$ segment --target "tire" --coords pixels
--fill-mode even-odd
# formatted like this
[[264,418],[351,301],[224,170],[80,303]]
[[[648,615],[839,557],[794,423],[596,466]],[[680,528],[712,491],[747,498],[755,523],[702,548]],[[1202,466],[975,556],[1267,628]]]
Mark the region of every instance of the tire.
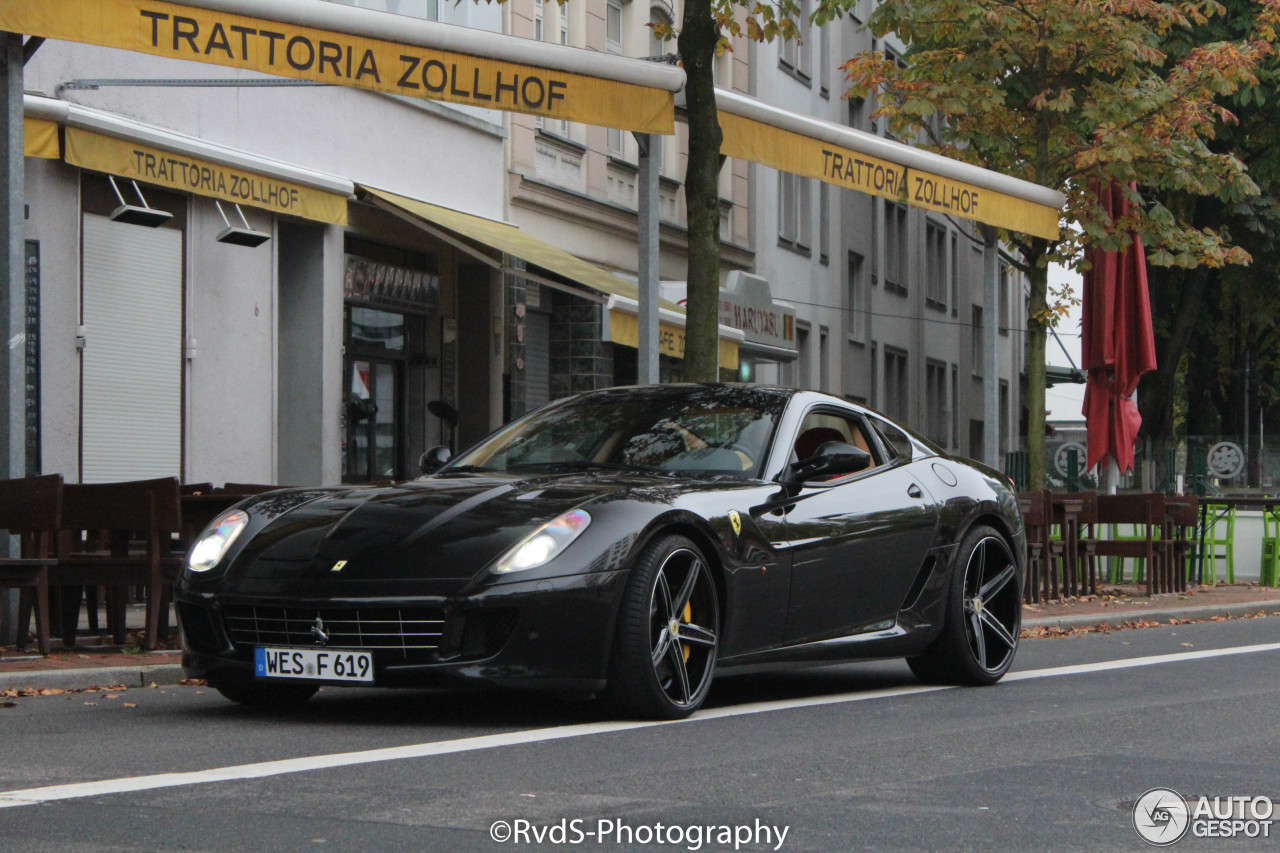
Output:
[[1001,534],[988,526],[977,526],[968,533],[961,544],[947,595],[944,626],[941,634],[924,653],[907,661],[914,674],[923,682],[967,686],[982,686],[997,683],[1011,667],[1017,649],[1021,620],[1021,584],[1017,564],[1007,542]]
[[718,597],[709,564],[698,547],[684,536],[662,535],[645,547],[633,568],[622,596],[605,697],[618,712],[635,718],[665,720],[686,718],[702,705],[709,690],[717,658],[720,623]]
[[218,692],[231,701],[248,706],[281,709],[293,708],[301,705],[317,692],[319,686],[302,684],[265,684],[248,681],[231,681],[214,685]]

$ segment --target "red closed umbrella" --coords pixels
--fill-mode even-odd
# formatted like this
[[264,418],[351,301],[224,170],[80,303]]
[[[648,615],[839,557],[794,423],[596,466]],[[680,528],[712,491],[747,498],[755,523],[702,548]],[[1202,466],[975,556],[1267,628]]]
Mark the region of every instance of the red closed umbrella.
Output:
[[[1085,256],[1091,268],[1083,274],[1082,362],[1088,376],[1083,408],[1088,432],[1087,468],[1094,468],[1110,453],[1123,473],[1133,469],[1136,438],[1142,420],[1133,396],[1142,375],[1157,368],[1144,252],[1138,235],[1134,233],[1130,244],[1119,251],[1086,249]],[[1098,189],[1099,202],[1114,222],[1128,215],[1131,205],[1119,183],[1113,180],[1109,187]]]

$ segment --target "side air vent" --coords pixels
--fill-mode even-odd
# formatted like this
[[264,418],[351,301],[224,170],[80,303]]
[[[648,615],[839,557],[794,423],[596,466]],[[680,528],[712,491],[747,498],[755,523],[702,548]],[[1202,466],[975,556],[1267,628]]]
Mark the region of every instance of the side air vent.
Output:
[[924,561],[906,596],[903,604],[900,609],[904,611],[912,609],[916,604],[925,587],[938,564],[936,556],[929,556]]

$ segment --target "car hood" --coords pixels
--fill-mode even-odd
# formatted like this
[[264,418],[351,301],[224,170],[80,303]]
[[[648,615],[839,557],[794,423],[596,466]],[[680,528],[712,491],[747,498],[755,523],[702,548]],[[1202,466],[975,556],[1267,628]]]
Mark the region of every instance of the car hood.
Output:
[[277,492],[247,506],[256,529],[227,569],[225,582],[257,588],[266,583],[279,593],[286,584],[294,593],[305,588],[309,594],[336,594],[334,587],[360,583],[363,591],[376,591],[369,583],[416,581],[467,581],[539,525],[572,508],[600,498],[656,484],[671,485],[670,477],[647,477],[611,472],[525,478],[467,476],[428,478],[390,487]]

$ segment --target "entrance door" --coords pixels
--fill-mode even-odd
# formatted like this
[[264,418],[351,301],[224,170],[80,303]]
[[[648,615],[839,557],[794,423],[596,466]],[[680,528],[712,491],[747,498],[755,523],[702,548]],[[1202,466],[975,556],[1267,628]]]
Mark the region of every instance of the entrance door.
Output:
[[146,228],[87,213],[83,217],[82,298],[85,335],[81,381],[81,481],[87,483],[182,475],[183,232],[168,228]]
[[390,360],[357,357],[349,359],[346,414],[344,481],[349,483],[368,482],[401,478],[400,463],[401,428],[398,402],[400,398],[400,363]]

